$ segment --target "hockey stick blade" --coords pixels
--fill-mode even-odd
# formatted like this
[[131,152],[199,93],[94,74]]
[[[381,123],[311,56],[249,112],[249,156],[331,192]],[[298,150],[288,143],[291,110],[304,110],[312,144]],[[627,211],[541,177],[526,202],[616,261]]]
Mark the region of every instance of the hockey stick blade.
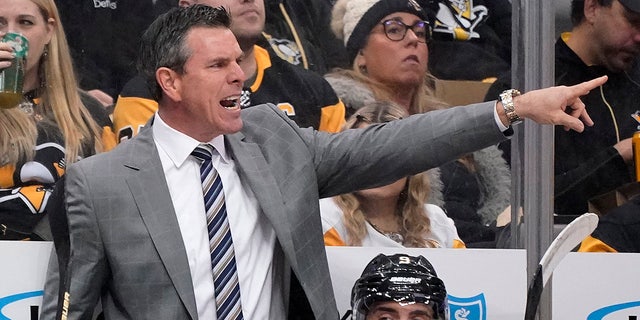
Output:
[[597,215],[593,213],[585,213],[577,218],[566,226],[553,241],[543,255],[530,283],[528,288],[525,312],[525,320],[534,320],[543,289],[550,278],[554,270],[569,252],[579,244],[585,238],[590,235],[597,226],[599,220]]

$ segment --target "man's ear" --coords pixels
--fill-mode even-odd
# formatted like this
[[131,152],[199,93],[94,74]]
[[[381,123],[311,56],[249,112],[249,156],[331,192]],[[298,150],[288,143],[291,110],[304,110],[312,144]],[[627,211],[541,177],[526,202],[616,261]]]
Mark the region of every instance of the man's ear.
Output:
[[182,101],[181,92],[181,78],[179,74],[173,70],[165,67],[162,67],[156,70],[156,80],[164,93],[164,95],[174,101]]
[[600,7],[602,7],[598,2],[597,0],[585,0],[584,3],[583,13],[585,18],[584,18],[586,22],[591,24],[593,21],[596,15],[597,10],[602,8]]

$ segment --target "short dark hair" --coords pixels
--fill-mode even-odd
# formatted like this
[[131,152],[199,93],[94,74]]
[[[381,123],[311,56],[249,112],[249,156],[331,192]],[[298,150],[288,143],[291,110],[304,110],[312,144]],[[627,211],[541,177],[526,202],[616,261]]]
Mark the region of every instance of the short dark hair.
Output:
[[158,68],[167,67],[179,73],[183,73],[183,68],[191,53],[185,43],[187,33],[194,27],[230,28],[231,18],[228,12],[222,7],[214,7],[203,5],[191,5],[193,6],[175,8],[158,17],[147,29],[142,36],[137,66],[139,72],[147,83],[154,99],[159,100],[162,94],[162,90],[156,80],[155,73]]
[[[573,26],[577,26],[583,21],[584,17],[584,0],[572,0],[571,5],[571,21]],[[597,0],[598,4],[602,6],[607,7],[611,6],[613,0]]]

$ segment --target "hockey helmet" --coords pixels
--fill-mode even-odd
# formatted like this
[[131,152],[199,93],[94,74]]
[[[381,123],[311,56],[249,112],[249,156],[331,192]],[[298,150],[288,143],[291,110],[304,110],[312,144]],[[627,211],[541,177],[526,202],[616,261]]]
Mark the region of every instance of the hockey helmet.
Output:
[[365,268],[362,274],[353,287],[351,297],[352,319],[359,320],[365,319],[368,312],[375,303],[380,302],[393,301],[402,304],[422,303],[431,306],[434,312],[434,319],[446,320],[448,316],[447,293],[443,281],[439,279],[431,263],[421,255],[416,257],[404,254],[387,255],[379,254]]

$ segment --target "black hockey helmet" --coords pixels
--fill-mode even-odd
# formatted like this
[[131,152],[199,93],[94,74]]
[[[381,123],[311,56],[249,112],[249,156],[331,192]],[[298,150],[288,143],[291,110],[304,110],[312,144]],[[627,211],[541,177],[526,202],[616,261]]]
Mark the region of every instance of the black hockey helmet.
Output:
[[435,319],[447,319],[448,315],[447,294],[443,281],[439,279],[431,263],[421,255],[416,257],[404,254],[387,255],[379,254],[365,268],[361,276],[356,282],[352,290],[351,303],[353,319],[360,320],[365,318],[370,308],[377,302],[393,301],[402,304],[423,303],[432,307]]

